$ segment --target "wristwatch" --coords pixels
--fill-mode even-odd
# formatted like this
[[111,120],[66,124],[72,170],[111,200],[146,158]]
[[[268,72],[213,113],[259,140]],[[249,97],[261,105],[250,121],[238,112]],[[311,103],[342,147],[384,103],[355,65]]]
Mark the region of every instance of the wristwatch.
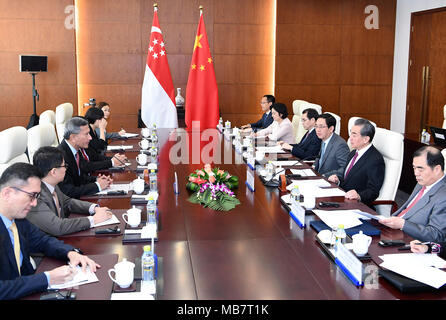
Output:
[[75,248],[70,251],[74,251],[82,255],[84,255],[84,254],[79,248]]

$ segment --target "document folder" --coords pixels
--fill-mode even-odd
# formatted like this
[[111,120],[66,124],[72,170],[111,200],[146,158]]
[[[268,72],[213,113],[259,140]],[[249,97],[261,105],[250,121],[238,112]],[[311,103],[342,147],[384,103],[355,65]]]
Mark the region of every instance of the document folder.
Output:
[[397,288],[397,289],[403,293],[407,293],[426,292],[431,291],[435,292],[441,290],[441,291],[446,290],[446,284],[438,289],[415,280],[406,277],[398,274],[392,271],[388,270],[379,269],[379,275],[384,278]]
[[[346,229],[345,230],[346,234],[351,237],[355,234],[359,233],[359,231],[363,231],[364,234],[370,236],[380,235],[381,231],[373,226],[368,221],[360,219],[362,221],[362,225]],[[331,228],[324,223],[324,222],[320,220],[310,221],[310,226],[318,232],[322,230],[326,230],[326,229],[330,230]]]

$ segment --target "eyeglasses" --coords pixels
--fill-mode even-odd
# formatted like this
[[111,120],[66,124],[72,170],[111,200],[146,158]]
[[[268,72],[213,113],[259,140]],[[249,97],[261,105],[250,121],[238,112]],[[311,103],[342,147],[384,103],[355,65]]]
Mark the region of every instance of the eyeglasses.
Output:
[[40,196],[40,192],[32,192],[34,193],[28,192],[17,187],[11,187],[12,189],[25,193],[29,196],[31,200],[37,200]]
[[315,128],[318,129],[328,128],[328,126],[324,125],[326,126],[320,125],[316,125]]
[[266,102],[261,101],[260,104],[267,104],[270,103],[266,101]]
[[68,167],[68,164],[63,164],[65,165],[58,166],[54,168],[64,168],[68,169],[69,165]]
[[301,122],[305,122],[309,120],[310,119],[305,118],[301,118]]

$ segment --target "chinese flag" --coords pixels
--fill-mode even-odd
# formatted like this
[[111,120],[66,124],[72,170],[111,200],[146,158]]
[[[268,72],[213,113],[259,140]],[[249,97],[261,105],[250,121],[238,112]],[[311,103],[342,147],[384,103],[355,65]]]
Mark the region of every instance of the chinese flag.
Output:
[[219,116],[218,92],[213,63],[211,55],[202,12],[200,12],[200,19],[194,45],[192,60],[190,68],[186,91],[185,116],[185,122],[187,127],[191,130],[193,121],[200,121],[200,130],[217,127]]

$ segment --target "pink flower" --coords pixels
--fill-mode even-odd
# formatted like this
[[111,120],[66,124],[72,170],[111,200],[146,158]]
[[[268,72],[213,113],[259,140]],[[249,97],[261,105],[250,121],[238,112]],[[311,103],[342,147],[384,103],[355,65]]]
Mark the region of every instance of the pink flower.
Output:
[[197,175],[205,176],[205,172],[201,171],[203,170],[198,170],[200,171],[197,171]]
[[209,164],[205,164],[204,169],[204,171],[208,173],[208,174],[212,172],[211,165]]
[[212,183],[214,183],[216,179],[215,180],[215,176],[211,175],[209,177],[209,181]]
[[224,174],[224,170],[219,169],[217,173],[217,174],[222,175]]

